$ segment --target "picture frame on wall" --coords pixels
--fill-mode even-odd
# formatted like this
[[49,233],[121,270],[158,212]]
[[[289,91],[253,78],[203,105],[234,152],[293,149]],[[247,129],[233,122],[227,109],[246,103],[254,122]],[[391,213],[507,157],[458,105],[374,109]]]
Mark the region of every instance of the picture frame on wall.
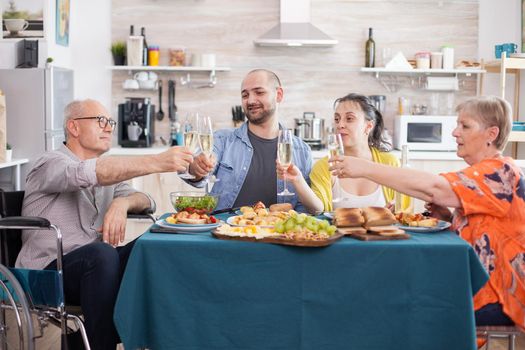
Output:
[[56,0],[56,23],[55,32],[56,44],[67,47],[69,44],[69,34],[70,12],[70,0]]
[[40,1],[6,0],[0,0],[1,29],[0,38],[44,38],[44,22],[43,18],[44,8],[44,2]]

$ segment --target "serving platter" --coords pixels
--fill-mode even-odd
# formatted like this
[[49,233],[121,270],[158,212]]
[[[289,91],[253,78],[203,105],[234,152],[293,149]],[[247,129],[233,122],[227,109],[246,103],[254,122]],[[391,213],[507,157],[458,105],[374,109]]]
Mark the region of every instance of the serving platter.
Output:
[[397,226],[402,229],[408,231],[422,233],[428,233],[437,232],[445,230],[451,226],[451,223],[445,221],[439,220],[437,225],[432,227],[426,227],[410,226],[402,225],[398,224]]
[[283,238],[277,237],[270,237],[262,238],[258,239],[254,237],[244,236],[232,236],[220,233],[217,229],[212,231],[212,236],[219,239],[226,240],[232,240],[253,242],[257,242],[277,244],[283,245],[303,247],[321,247],[328,246],[332,244],[343,236],[341,233],[336,233],[329,238],[325,240],[291,240]]

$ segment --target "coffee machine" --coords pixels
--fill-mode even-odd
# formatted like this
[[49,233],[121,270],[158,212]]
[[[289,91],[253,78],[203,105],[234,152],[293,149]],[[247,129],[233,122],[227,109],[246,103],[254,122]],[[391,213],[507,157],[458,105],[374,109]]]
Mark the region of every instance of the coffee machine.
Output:
[[154,142],[154,124],[155,106],[151,104],[150,98],[126,98],[125,102],[118,105],[118,144],[123,147],[151,147]]

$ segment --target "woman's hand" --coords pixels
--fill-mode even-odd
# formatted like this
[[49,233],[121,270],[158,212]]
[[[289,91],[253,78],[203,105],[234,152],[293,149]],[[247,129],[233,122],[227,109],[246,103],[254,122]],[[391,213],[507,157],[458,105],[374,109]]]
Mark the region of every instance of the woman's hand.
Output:
[[450,210],[448,208],[432,203],[427,202],[425,205],[426,210],[430,213],[430,216],[440,220],[451,222],[452,218],[452,214]]
[[329,169],[332,173],[332,175],[341,178],[357,178],[363,176],[363,170],[366,165],[366,160],[360,158],[349,156],[343,156],[339,155],[339,156],[332,157],[328,160],[330,165]]
[[291,181],[293,183],[297,182],[298,180],[302,179],[303,176],[301,172],[295,165],[291,164],[287,167],[284,167],[277,159],[276,161],[276,165],[277,175],[279,179],[284,179],[285,177],[287,181]]

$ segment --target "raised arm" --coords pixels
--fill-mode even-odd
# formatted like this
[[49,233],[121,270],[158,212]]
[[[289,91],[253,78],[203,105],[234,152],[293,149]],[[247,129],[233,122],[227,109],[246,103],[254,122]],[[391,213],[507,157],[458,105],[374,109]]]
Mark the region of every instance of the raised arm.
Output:
[[108,156],[97,159],[96,166],[96,174],[99,185],[110,185],[136,177],[156,173],[184,171],[193,160],[192,153],[185,147],[171,147],[168,150],[156,155],[128,157],[118,156]]
[[418,170],[406,168],[399,168],[381,164],[354,157],[344,156],[340,156],[333,159],[338,161],[329,169],[334,171],[334,175],[343,178],[347,177],[354,178],[366,178],[379,184],[384,185],[398,191],[427,202],[434,203],[441,206],[459,208],[461,204],[458,198],[445,178],[441,176]]

